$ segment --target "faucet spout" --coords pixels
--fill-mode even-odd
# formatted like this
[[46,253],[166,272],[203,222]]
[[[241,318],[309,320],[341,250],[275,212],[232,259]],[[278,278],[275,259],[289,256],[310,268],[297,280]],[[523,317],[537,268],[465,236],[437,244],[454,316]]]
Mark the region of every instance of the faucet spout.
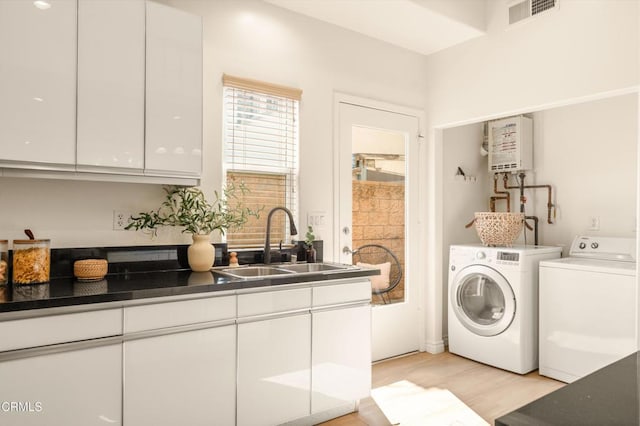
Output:
[[267,264],[271,263],[270,242],[271,223],[271,219],[273,215],[276,211],[281,210],[285,212],[289,218],[290,232],[291,235],[297,235],[297,229],[294,222],[293,216],[290,210],[285,207],[274,207],[269,213],[267,219],[267,225],[265,238],[264,253],[264,258],[263,263]]

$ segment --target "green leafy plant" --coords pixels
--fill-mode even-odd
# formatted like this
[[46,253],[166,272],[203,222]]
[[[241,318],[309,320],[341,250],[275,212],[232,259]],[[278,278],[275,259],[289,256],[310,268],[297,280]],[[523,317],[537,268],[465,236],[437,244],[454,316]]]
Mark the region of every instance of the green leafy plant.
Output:
[[305,239],[304,243],[307,248],[311,249],[315,240],[315,235],[314,235],[312,226],[309,225],[307,231],[305,235]]
[[228,229],[235,230],[245,224],[250,216],[259,217],[259,213],[262,209],[252,210],[244,206],[238,196],[238,191],[244,194],[249,190],[243,185],[229,184],[224,188],[222,198],[216,190],[214,203],[209,203],[200,189],[193,187],[168,186],[164,188],[166,195],[165,199],[157,210],[146,212],[142,212],[135,216],[130,216],[130,222],[124,229],[146,229],[151,230],[155,236],[159,227],[168,226],[174,226],[183,227],[182,233],[202,234],[206,235],[218,229],[223,236]]

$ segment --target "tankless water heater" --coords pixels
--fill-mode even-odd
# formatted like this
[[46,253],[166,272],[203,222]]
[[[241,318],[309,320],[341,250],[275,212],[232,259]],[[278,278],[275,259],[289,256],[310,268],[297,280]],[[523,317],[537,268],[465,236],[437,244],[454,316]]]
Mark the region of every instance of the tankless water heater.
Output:
[[533,140],[533,136],[532,119],[522,116],[518,116],[488,122],[488,169],[490,173],[511,172],[529,170],[533,169],[533,152],[532,148]]

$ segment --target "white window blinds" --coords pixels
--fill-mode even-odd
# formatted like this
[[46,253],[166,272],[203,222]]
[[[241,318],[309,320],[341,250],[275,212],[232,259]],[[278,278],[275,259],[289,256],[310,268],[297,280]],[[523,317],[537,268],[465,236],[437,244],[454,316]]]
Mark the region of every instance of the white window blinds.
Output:
[[[254,209],[263,207],[260,219],[253,219],[240,230],[227,234],[227,243],[232,246],[258,246],[263,242],[266,225],[266,216],[270,209],[277,206],[284,206],[290,209],[297,220],[298,206],[297,186],[298,182],[298,155],[299,137],[298,126],[299,101],[301,94],[300,90],[225,75],[223,79],[224,89],[224,169],[226,179],[237,183],[242,182],[249,190],[241,200],[245,205]],[[288,221],[280,220],[274,216],[272,242],[277,243],[281,240],[285,243],[289,242]]]

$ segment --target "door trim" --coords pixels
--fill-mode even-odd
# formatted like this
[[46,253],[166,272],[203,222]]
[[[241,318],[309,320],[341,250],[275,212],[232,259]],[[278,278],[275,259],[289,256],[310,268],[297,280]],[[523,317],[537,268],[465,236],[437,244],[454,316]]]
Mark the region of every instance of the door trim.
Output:
[[[428,256],[426,224],[428,223],[426,204],[427,196],[427,175],[428,155],[424,134],[426,119],[425,111],[421,109],[368,98],[335,91],[334,95],[333,108],[333,161],[332,176],[334,196],[333,205],[332,229],[334,233],[333,249],[332,258],[338,258],[342,249],[337,232],[339,224],[340,213],[339,208],[340,183],[337,177],[339,172],[340,160],[339,140],[340,104],[347,104],[415,117],[418,119],[419,134],[417,138],[419,154],[417,192],[419,197],[418,204],[418,252]],[[419,313],[418,318],[419,350],[423,352],[439,353],[444,351],[444,343],[442,339],[438,342],[427,342],[428,333],[427,329],[441,328],[442,319],[437,317],[437,313],[426,312],[424,308],[426,304],[426,283],[427,271],[424,262],[418,262],[418,266],[415,287]]]

